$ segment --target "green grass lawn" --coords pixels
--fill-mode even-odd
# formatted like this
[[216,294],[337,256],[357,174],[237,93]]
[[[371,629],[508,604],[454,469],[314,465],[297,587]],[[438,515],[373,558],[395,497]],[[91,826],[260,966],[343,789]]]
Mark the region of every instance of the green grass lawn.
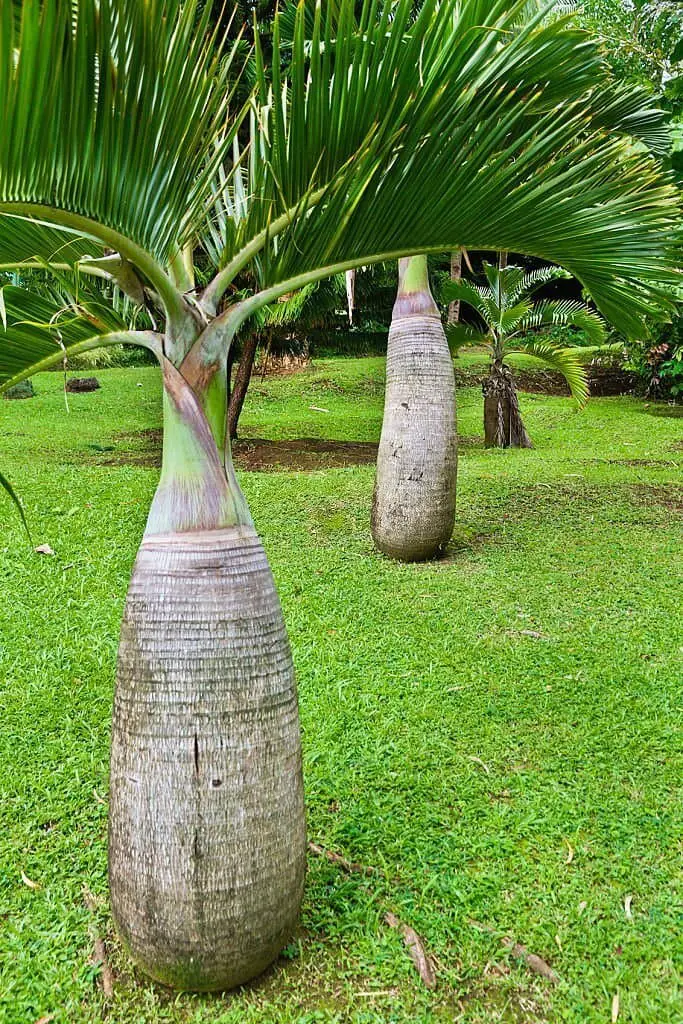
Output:
[[[37,377],[35,400],[0,404],[0,466],[24,496],[35,544],[50,543],[55,557],[33,555],[10,503],[0,497],[0,1022],[30,1024],[46,1017],[58,1024],[254,1024],[492,1022],[609,1023],[617,992],[620,1024],[675,1024],[683,1019],[681,992],[680,752],[681,608],[682,421],[632,399],[598,399],[578,414],[567,399],[521,395],[534,451],[485,451],[481,445],[481,394],[473,387],[459,394],[462,449],[456,537],[445,559],[430,565],[397,565],[374,552],[368,527],[373,467],[240,474],[280,590],[298,669],[310,838],[378,873],[352,874],[311,855],[301,930],[273,970],[251,987],[218,998],[169,993],[135,972],[117,945],[107,910],[106,863],[107,759],[118,628],[128,580],[158,471],[106,461],[144,446],[143,431],[160,426],[158,373],[148,368],[101,371],[102,391],[71,398],[66,416],[58,373]],[[307,373],[255,382],[243,419],[245,436],[376,441],[381,423],[383,360],[321,360]],[[436,960],[438,988],[425,990],[397,933],[383,922],[388,909],[417,931]],[[91,963],[95,931],[104,938],[115,977],[113,1000],[104,1000],[99,965]],[[548,961],[561,979],[555,986],[505,947],[506,936]],[[84,887],[101,901],[95,913],[84,905]]]

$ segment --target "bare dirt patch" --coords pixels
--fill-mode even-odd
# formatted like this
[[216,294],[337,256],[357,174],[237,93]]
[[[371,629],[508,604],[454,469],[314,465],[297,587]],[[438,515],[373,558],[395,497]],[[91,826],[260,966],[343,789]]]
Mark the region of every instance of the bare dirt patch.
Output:
[[636,484],[629,488],[637,503],[650,506],[654,504],[664,507],[676,515],[683,515],[683,486],[673,484],[667,485]]
[[[233,443],[233,457],[238,468],[251,471],[312,471],[322,469],[370,464],[375,463],[378,445],[373,442],[355,441],[351,442],[312,438],[301,438],[289,440],[275,440],[259,438],[244,438]],[[127,442],[125,447],[108,453],[97,460],[98,464],[110,466],[129,465],[152,468],[161,466],[162,444],[162,430],[149,430],[133,434],[119,435],[117,441]]]
[[[636,375],[615,367],[591,367],[588,374],[590,395],[594,397],[610,397],[630,394],[635,391],[638,381]],[[569,396],[570,392],[564,379],[561,374],[547,370],[531,370],[512,367],[513,379],[517,389],[522,392],[559,396]],[[475,386],[483,382],[487,373],[478,370],[460,369],[456,368],[456,386]]]
[[647,468],[659,468],[679,465],[676,460],[646,459],[608,459],[594,458],[582,460],[583,464],[601,464],[605,465]]
[[[257,472],[300,471],[307,472],[330,468],[339,468],[375,464],[378,446],[376,442],[307,438],[280,440],[257,438],[243,438],[233,443],[233,457],[238,468]],[[154,430],[120,434],[115,439],[121,446],[91,446],[93,453],[88,460],[104,466],[135,466],[147,468],[157,468],[161,466],[163,431]],[[484,446],[481,437],[459,437],[459,444],[464,449]]]

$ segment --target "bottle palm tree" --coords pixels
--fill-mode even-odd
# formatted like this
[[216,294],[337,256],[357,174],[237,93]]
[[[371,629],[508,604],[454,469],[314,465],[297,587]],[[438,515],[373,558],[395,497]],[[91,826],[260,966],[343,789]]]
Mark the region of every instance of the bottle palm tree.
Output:
[[[4,126],[0,136],[0,267],[102,277],[147,305],[157,326],[136,331],[77,306],[68,312],[23,288],[5,289],[0,340],[0,386],[5,387],[72,354],[114,344],[144,345],[158,357],[163,377],[164,448],[161,474],[132,576],[121,631],[111,751],[109,873],[113,916],[127,949],[153,977],[184,989],[217,989],[236,985],[259,973],[277,954],[297,921],[305,864],[301,753],[293,666],[276,587],[233,467],[227,425],[227,361],[231,340],[251,315],[286,294],[353,267],[446,248],[506,248],[565,264],[587,286],[604,313],[626,331],[636,331],[675,274],[668,240],[679,213],[675,195],[649,157],[626,144],[614,125],[652,121],[654,114],[640,94],[610,91],[598,50],[572,29],[535,23],[512,35],[508,30],[519,5],[508,0],[428,0],[413,19],[412,0],[363,0],[355,33],[355,0],[339,0],[334,20],[316,8],[311,34],[298,8],[287,78],[276,16],[268,72],[256,39],[254,87],[245,106],[236,106],[234,51],[210,36],[210,8],[199,14],[197,0],[10,0],[0,6],[0,89]],[[197,286],[195,258],[205,275],[209,234],[216,252],[204,287]],[[235,295],[234,281],[247,270],[254,284],[250,296]]]
[[[387,555],[406,561],[427,559],[438,553],[449,541],[455,521],[457,465],[457,444],[455,402],[455,386],[446,336],[435,314],[423,256],[416,256],[399,272],[399,289],[388,340],[386,397],[371,518],[372,531],[376,546]],[[508,31],[521,31],[527,25],[573,13],[576,6],[571,0],[528,0],[510,6]],[[665,147],[646,116],[627,123],[609,120],[613,129],[645,134],[646,141],[664,153]],[[402,292],[404,279],[422,278],[421,293],[410,296]],[[451,272],[460,275],[461,248],[455,261],[451,258]],[[455,318],[458,302],[450,302],[449,323]],[[412,401],[405,401],[412,384]]]
[[[584,363],[586,356],[604,343],[606,331],[603,319],[584,303],[574,300],[545,300],[534,302],[532,296],[534,291],[550,280],[572,276],[558,267],[544,267],[528,272],[515,265],[492,265],[484,260],[483,267],[488,285],[480,286],[465,280],[445,283],[443,290],[444,298],[448,302],[459,301],[474,309],[484,323],[483,330],[460,322],[447,328],[452,348],[474,345],[487,348],[490,356],[489,375],[483,386],[485,442],[487,447],[533,447],[521,418],[512,372],[504,359],[514,352],[532,356],[563,375],[577,404],[584,405],[588,398],[588,380]],[[592,343],[592,348],[564,347],[542,336],[534,337],[534,332],[557,326],[573,326],[581,329]]]
[[430,289],[426,256],[418,255],[399,261],[399,284],[388,337],[385,404],[372,505],[371,526],[374,543],[383,553],[402,561],[417,561],[429,558],[448,543],[454,528],[457,464],[457,437],[454,371],[441,317]]

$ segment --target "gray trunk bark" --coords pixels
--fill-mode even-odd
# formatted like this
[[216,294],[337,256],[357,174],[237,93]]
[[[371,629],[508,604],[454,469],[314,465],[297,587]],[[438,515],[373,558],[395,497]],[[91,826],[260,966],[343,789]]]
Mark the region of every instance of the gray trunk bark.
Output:
[[438,312],[427,290],[409,292],[400,288],[389,334],[387,361],[385,407],[378,457],[372,516],[372,533],[377,547],[386,554],[403,561],[425,560],[437,554],[449,541],[454,527],[457,464],[457,441],[454,373],[451,356]]
[[[302,894],[305,860],[305,829],[297,700],[292,660],[278,597],[262,545],[249,523],[162,532],[154,525],[186,514],[188,480],[181,481],[179,506],[166,517],[153,513],[134,568],[122,626],[111,750],[109,869],[113,915],[122,940],[143,969],[163,983],[185,990],[218,990],[237,986],[263,971],[287,942],[297,922]],[[169,505],[174,500],[171,468],[160,492]],[[177,436],[177,402],[168,405],[169,423]],[[207,480],[216,474],[213,458]],[[238,495],[232,505],[239,509],[243,500]]]

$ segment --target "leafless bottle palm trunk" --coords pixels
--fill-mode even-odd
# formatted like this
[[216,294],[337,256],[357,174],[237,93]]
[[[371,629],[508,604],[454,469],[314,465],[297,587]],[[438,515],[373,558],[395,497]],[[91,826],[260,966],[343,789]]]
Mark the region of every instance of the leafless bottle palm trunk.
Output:
[[134,958],[156,979],[180,989],[215,990],[233,987],[260,973],[277,955],[296,925],[302,894],[305,858],[305,829],[297,700],[292,660],[280,606],[266,557],[231,467],[228,444],[225,460],[221,442],[226,433],[225,365],[207,388],[164,361],[164,456],[161,477],[128,592],[120,644],[111,757],[109,862],[112,909],[119,933]]
[[455,385],[452,361],[439,313],[429,288],[426,256],[402,259],[399,264],[399,291],[394,307],[388,343],[384,417],[378,455],[372,515],[372,533],[377,547],[386,554],[403,561],[418,561],[433,557],[448,543],[454,526],[457,462]]

